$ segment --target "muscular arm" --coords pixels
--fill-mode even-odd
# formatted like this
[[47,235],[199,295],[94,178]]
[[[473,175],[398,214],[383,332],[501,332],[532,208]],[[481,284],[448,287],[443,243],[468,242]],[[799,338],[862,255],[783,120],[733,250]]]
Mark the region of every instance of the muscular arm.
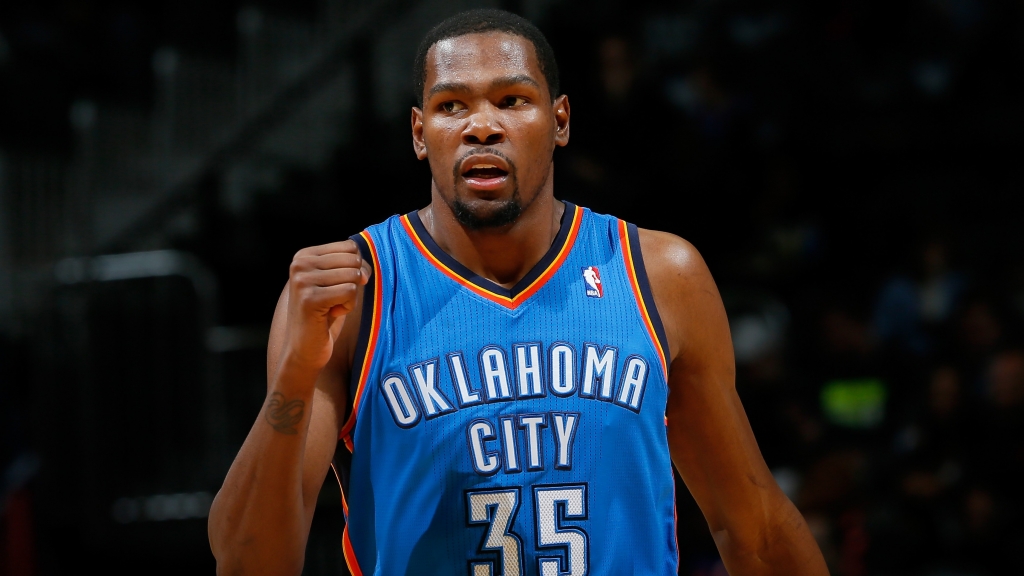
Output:
[[[296,274],[295,265],[275,311],[268,348],[268,396],[211,507],[209,523],[210,542],[220,574],[299,575],[302,570],[305,548],[318,494],[334,453],[347,399],[347,377],[359,324],[363,284],[370,271],[364,262],[354,267],[363,273],[342,305],[324,299],[322,314],[323,341],[313,339],[314,347],[296,336],[296,331],[311,331],[308,325],[295,321],[294,315],[310,315],[310,308],[296,305],[295,298],[309,298],[313,290],[322,287],[324,275]],[[313,285],[309,290],[296,287],[296,282]]]
[[641,247],[656,303],[666,329],[670,350],[669,396],[667,409],[669,445],[673,462],[706,518],[727,570],[734,576],[815,576],[828,574],[824,560],[800,513],[777,486],[761,455],[735,388],[735,365],[726,314],[716,286],[699,253],[689,243],[671,234],[640,230]]

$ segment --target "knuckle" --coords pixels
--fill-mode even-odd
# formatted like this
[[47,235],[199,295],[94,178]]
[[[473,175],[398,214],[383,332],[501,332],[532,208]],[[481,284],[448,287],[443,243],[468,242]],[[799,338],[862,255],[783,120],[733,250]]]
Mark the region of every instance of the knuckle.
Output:
[[314,308],[319,305],[320,295],[316,287],[312,286],[306,286],[302,291],[301,302],[305,308]]
[[292,282],[297,288],[301,288],[305,287],[308,283],[308,274],[300,268],[298,269],[292,270],[291,277]]

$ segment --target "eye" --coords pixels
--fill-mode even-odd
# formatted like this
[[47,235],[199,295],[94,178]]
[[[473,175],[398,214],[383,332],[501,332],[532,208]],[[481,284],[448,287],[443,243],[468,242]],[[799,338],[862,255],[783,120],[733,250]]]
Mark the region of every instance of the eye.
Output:
[[521,106],[527,103],[527,101],[525,98],[517,96],[507,96],[502,99],[502,105],[505,107],[516,107]]
[[445,102],[440,106],[442,110],[448,113],[453,113],[461,111],[465,109],[465,105],[459,102],[455,101],[449,101]]

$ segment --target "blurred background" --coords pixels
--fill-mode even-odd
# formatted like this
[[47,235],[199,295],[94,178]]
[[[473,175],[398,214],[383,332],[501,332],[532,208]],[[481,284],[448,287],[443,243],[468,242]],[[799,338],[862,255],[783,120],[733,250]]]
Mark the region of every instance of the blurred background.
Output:
[[[539,24],[555,47],[573,110],[572,143],[556,155],[556,196],[690,239],[702,251],[721,288],[732,326],[740,392],[767,462],[780,484],[803,511],[836,576],[898,575],[959,576],[1024,574],[1024,495],[1024,242],[1018,198],[1024,190],[1020,145],[1024,113],[1024,3],[986,0],[874,0],[866,2],[529,0],[494,2],[423,0],[8,0],[0,9],[0,573],[18,576],[81,574],[213,574],[205,521],[209,503],[264,399],[268,326],[293,253],[301,247],[341,239],[394,213],[413,211],[428,201],[429,171],[412,154],[408,123],[414,48],[429,27],[458,9],[487,5],[514,10]],[[337,488],[328,481],[314,522],[305,574],[346,575],[339,542],[343,523]],[[679,489],[681,575],[725,575],[703,518],[685,490]]]

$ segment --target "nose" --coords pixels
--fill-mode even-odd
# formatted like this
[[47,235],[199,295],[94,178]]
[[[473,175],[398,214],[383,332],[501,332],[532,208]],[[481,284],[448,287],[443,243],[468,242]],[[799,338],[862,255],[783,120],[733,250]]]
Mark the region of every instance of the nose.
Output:
[[504,141],[506,137],[504,128],[497,122],[492,109],[488,108],[472,114],[468,119],[468,123],[463,132],[462,137],[464,143],[470,145],[491,145],[500,143]]

